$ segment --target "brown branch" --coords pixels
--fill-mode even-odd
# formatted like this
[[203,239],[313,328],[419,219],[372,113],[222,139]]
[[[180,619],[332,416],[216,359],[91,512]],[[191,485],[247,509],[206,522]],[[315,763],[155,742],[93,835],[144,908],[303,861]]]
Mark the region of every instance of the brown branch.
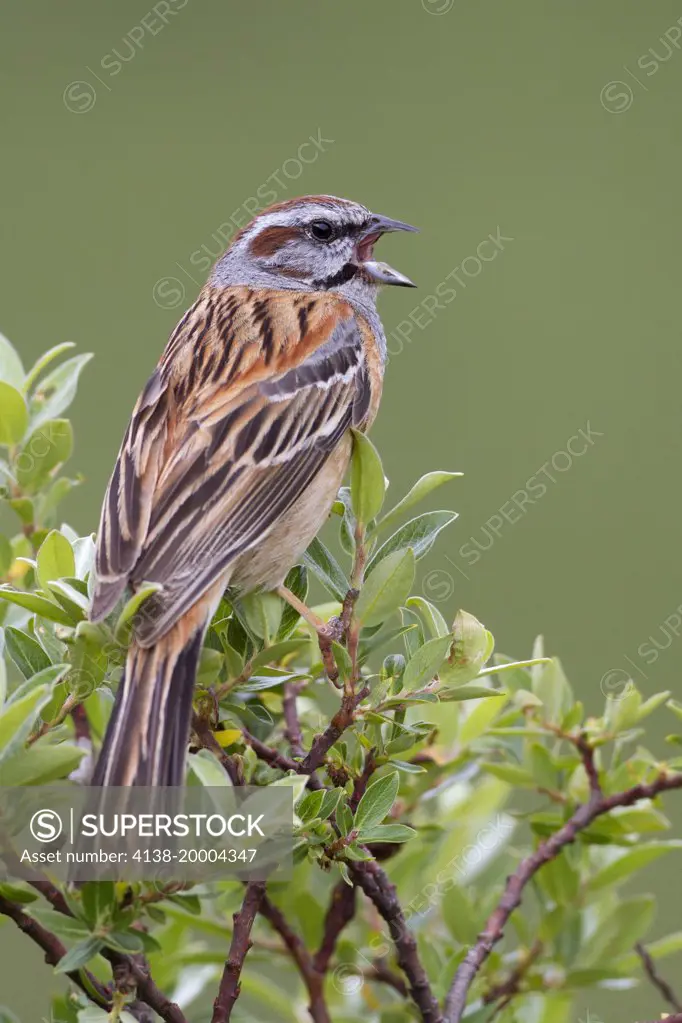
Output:
[[[177,1005],[169,1000],[153,981],[145,957],[124,955],[103,947],[100,953],[116,970],[124,966],[134,978],[139,999],[152,1009],[167,1023],[187,1023],[185,1016]],[[41,894],[51,904],[54,909],[66,916],[72,917],[73,915],[64,897],[57,887],[44,875],[22,864],[14,851],[5,845],[1,852],[11,873],[25,881]]]
[[651,982],[657,989],[670,1006],[676,1010],[682,1013],[682,1004],[669,983],[658,973],[656,965],[652,957],[648,951],[640,942],[635,945],[635,950],[641,961],[645,972]]
[[139,999],[151,1008],[167,1023],[189,1023],[177,1004],[171,1001],[155,984],[150,973],[149,965],[143,956],[126,956],[106,948],[101,950],[101,955],[108,960],[114,969],[123,966],[129,970],[135,982],[136,991]]
[[301,765],[296,761],[282,753],[278,750],[265,744],[250,733],[246,728],[242,726],[242,731],[245,742],[251,747],[259,758],[273,767],[276,767],[284,771],[294,771],[298,773]]
[[563,848],[575,841],[577,835],[599,817],[618,807],[631,805],[642,799],[652,799],[662,792],[682,787],[682,774],[670,775],[662,773],[652,783],[643,783],[607,797],[593,787],[590,800],[580,806],[569,820],[554,834],[540,843],[535,851],[524,859],[508,879],[500,902],[489,918],[484,929],[458,968],[446,999],[444,1017],[445,1023],[459,1023],[465,1008],[469,989],[481,967],[503,935],[504,929],[512,913],[521,903],[524,888],[542,866],[557,857]]
[[[49,965],[56,966],[65,954],[67,950],[60,940],[37,921],[25,913],[20,906],[0,895],[0,913],[11,919],[23,933],[42,949],[45,954],[45,962]],[[96,1005],[108,1011],[111,1009],[111,991],[103,985],[87,970],[74,970],[66,974]],[[87,985],[80,973],[87,978]]]
[[419,958],[416,942],[414,937],[408,928],[397,894],[395,886],[391,884],[382,868],[374,861],[353,862],[349,860],[348,867],[352,878],[374,904],[387,924],[395,946],[398,963],[407,979],[411,997],[421,1013],[424,1023],[442,1023],[443,1019],[440,1009],[431,989],[428,978]]
[[340,934],[354,916],[356,907],[356,890],[341,879],[333,889],[332,895],[325,919],[322,942],[313,959],[314,968],[322,975],[326,972],[335,949],[337,940]]
[[584,768],[589,784],[592,797],[601,797],[603,793],[595,760],[596,751],[590,744],[585,735],[581,734],[580,736],[568,736],[569,740],[574,744],[581,754]]
[[523,979],[531,966],[540,954],[542,950],[542,944],[538,939],[524,956],[521,961],[510,974],[505,981],[492,986],[489,990],[484,993],[482,1001],[486,1005],[498,1002],[497,1012],[503,1008],[520,992]]
[[240,993],[240,977],[246,956],[252,944],[250,936],[255,918],[265,894],[265,881],[254,881],[248,883],[240,911],[233,916],[234,927],[229,951],[219,988],[213,1007],[212,1023],[226,1023],[230,1020],[233,1007]]
[[404,998],[409,998],[409,991],[407,986],[401,977],[380,961],[376,961],[368,968],[362,972],[363,979],[383,983],[391,987]]
[[310,999],[308,1010],[313,1023],[331,1023],[323,993],[324,975],[318,972],[315,967],[311,956],[301,939],[291,927],[282,912],[266,895],[261,903],[260,912],[278,933],[295,962],[305,984]]
[[354,721],[355,710],[360,702],[370,691],[366,686],[356,693],[349,689],[344,692],[339,709],[333,717],[324,732],[318,735],[315,739],[308,754],[301,764],[297,766],[298,773],[311,774],[322,765],[327,754],[343,733]]
[[376,762],[375,755],[376,751],[373,747],[366,754],[362,773],[356,778],[351,796],[349,802],[349,807],[354,814],[360,801],[366,790],[369,781],[376,768]]
[[296,757],[303,758],[305,754],[302,743],[302,735],[297,706],[297,698],[304,683],[289,682],[284,684],[283,701],[283,712],[285,724],[284,734],[290,745],[292,754]]

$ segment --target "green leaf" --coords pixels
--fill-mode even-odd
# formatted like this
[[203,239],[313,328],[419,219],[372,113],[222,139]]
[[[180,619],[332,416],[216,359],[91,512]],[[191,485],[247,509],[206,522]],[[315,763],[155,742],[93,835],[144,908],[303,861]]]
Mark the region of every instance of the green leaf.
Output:
[[37,554],[37,563],[38,577],[43,589],[48,589],[49,582],[76,575],[76,571],[74,554],[71,545],[64,535],[56,530],[52,530],[43,542]]
[[353,827],[359,831],[361,839],[365,830],[368,830],[381,823],[392,807],[399,789],[399,774],[394,771],[376,780],[369,785],[361,799],[354,816]]
[[75,342],[65,342],[51,348],[40,357],[28,373],[23,384],[24,394],[28,391],[39,375],[55,358],[67,351],[75,347]]
[[7,673],[4,656],[5,642],[5,633],[4,629],[0,628],[0,709],[5,702],[7,694]]
[[143,952],[145,948],[144,943],[141,936],[131,931],[115,931],[107,934],[105,941],[106,946],[120,952],[127,954],[135,954]]
[[274,668],[272,669],[263,669],[268,673],[260,675],[256,674],[251,675],[247,681],[241,684],[238,688],[239,692],[256,692],[274,688],[294,679],[300,679],[305,676],[305,672],[288,672],[284,670]]
[[453,623],[453,641],[447,660],[442,666],[440,673],[441,680],[448,686],[463,684],[477,677],[483,666],[491,657],[494,647],[494,640],[491,633],[472,615],[461,609],[457,614]]
[[76,770],[85,753],[84,749],[63,741],[57,745],[45,744],[41,740],[27,749],[20,749],[12,756],[0,764],[0,785],[9,786],[37,785],[65,779],[72,771]]
[[0,882],[0,895],[16,903],[23,905],[35,902],[39,897],[36,892],[27,887],[25,888],[9,883]]
[[404,843],[417,835],[417,831],[412,827],[400,824],[388,824],[386,825],[378,824],[371,827],[362,829],[360,839],[364,843],[375,842]]
[[32,432],[29,438],[22,446],[14,461],[17,482],[22,489],[29,493],[35,493],[45,485],[51,472],[59,465],[67,461],[73,450],[73,431],[70,421],[63,419],[51,420]]
[[382,529],[392,524],[408,510],[424,498],[438,487],[452,479],[464,475],[459,472],[433,471],[422,476],[413,486],[406,496],[395,506],[385,514],[378,524]]
[[417,651],[408,662],[404,673],[402,691],[407,692],[421,688],[433,679],[434,675],[438,670],[452,642],[452,638],[448,635],[430,640],[421,647]]
[[303,563],[308,569],[337,600],[343,601],[350,587],[349,583],[343,571],[333,556],[322,542],[317,537],[311,543],[303,556]]
[[115,886],[113,881],[95,881],[85,883],[80,889],[82,915],[92,928],[98,927],[112,919],[117,907],[117,902]]
[[[308,588],[308,576],[306,567],[302,565],[296,565],[290,570],[285,579],[285,586],[305,604],[307,600]],[[276,638],[278,642],[284,641],[294,632],[300,620],[300,615],[291,605],[285,602],[283,608],[281,621]]]
[[636,942],[641,941],[649,929],[655,913],[655,900],[653,896],[644,895],[619,902],[601,921],[596,929],[582,944],[576,965],[585,966],[603,966],[613,959],[630,950]]
[[72,948],[64,955],[55,968],[55,973],[59,974],[71,972],[77,970],[86,965],[99,953],[103,946],[103,942],[100,938],[94,937],[89,937]]
[[391,615],[406,600],[414,580],[415,568],[415,554],[409,546],[406,550],[397,550],[387,556],[363,584],[355,609],[357,620],[364,626],[378,625]]
[[78,379],[83,368],[93,356],[89,353],[73,357],[65,361],[44,378],[34,393],[31,403],[32,421],[34,428],[52,419],[58,418],[61,414],[71,403],[77,392]]
[[452,882],[445,892],[441,903],[443,920],[457,942],[464,945],[473,944],[481,928],[467,890]]
[[558,783],[558,774],[549,752],[546,747],[534,741],[529,747],[527,758],[527,766],[533,777],[537,786],[549,790],[555,790]]
[[60,624],[69,626],[73,624],[72,620],[59,605],[38,594],[17,590],[8,586],[0,586],[0,599],[17,605],[39,616]]
[[[459,741],[461,745],[465,746],[481,736],[487,729],[500,712],[503,705],[501,700],[483,699],[473,707],[460,728]],[[497,696],[504,695],[491,690],[486,694],[490,696]],[[444,694],[440,693],[440,698],[444,699]],[[462,688],[455,692],[461,694]],[[465,689],[474,687],[461,687]]]
[[8,654],[25,679],[30,678],[40,671],[50,666],[51,661],[39,643],[30,636],[16,628],[8,626],[5,632],[6,649]]
[[161,584],[149,582],[143,582],[127,602],[120,614],[115,627],[115,638],[120,642],[126,638],[129,624],[132,623],[140,608],[149,597],[163,589]]
[[378,515],[382,507],[385,491],[384,471],[379,455],[371,441],[362,433],[353,429],[353,449],[351,465],[351,491],[353,511],[359,523],[366,525]]
[[353,816],[351,811],[346,802],[337,807],[336,816],[336,822],[342,835],[347,836],[353,826]]
[[40,905],[32,908],[30,915],[36,919],[47,929],[58,936],[63,941],[74,942],[81,942],[89,937],[90,933],[85,923],[73,917],[58,912],[50,907]]
[[281,622],[283,606],[281,598],[274,593],[265,592],[244,594],[239,600],[239,606],[248,627],[254,635],[269,645],[273,642],[276,636]]
[[30,733],[42,709],[49,701],[52,691],[50,685],[40,685],[33,689],[20,699],[10,704],[6,704],[0,715],[0,764],[8,758],[16,749],[20,748]]
[[304,649],[310,645],[310,640],[306,637],[301,636],[296,638],[279,641],[272,645],[261,650],[252,660],[252,665],[254,669],[281,662],[283,658],[299,651],[304,651],[302,656],[306,656]]
[[0,533],[0,577],[7,575],[13,562],[14,558],[12,546],[8,538]]
[[409,521],[394,533],[379,549],[371,559],[367,567],[366,575],[370,576],[381,562],[394,552],[404,551],[412,548],[416,561],[428,553],[440,532],[457,518],[457,513],[443,510],[425,513]]
[[[443,702],[458,702],[476,699],[488,699],[494,697],[498,698],[508,696],[505,691],[474,685],[466,684],[464,685],[451,688],[446,688],[439,690],[438,695],[439,700]],[[498,713],[500,708],[493,708],[494,714]]]
[[76,579],[69,580],[63,579],[49,582],[48,589],[74,621],[80,621],[87,616],[89,605],[89,598],[75,585],[81,581]]
[[231,781],[225,770],[212,753],[206,750],[201,750],[195,754],[188,754],[187,761],[199,784],[209,788],[214,787],[231,787]]
[[591,877],[586,884],[590,891],[596,891],[620,882],[670,851],[682,849],[682,840],[672,840],[667,842],[654,842],[638,846],[621,854]]
[[24,698],[27,694],[39,686],[47,685],[54,689],[62,681],[69,671],[71,666],[65,663],[52,664],[23,682],[11,693],[7,700],[7,707]]
[[20,358],[16,350],[6,337],[0,333],[0,380],[9,384],[17,390],[21,390],[24,382],[25,372]]
[[407,607],[416,609],[427,627],[429,633],[434,638],[449,635],[450,629],[439,610],[431,603],[422,597],[418,596],[411,596],[407,602]]
[[328,819],[333,812],[335,812],[341,799],[346,794],[342,788],[334,788],[325,791],[323,800],[318,813],[319,818],[323,820]]
[[480,762],[480,768],[486,772],[501,780],[517,786],[528,787],[535,787],[535,781],[533,775],[526,769],[518,765],[510,763],[502,763]]
[[0,381],[0,445],[12,446],[18,443],[25,433],[28,422],[28,411],[22,395],[13,387],[7,383]]

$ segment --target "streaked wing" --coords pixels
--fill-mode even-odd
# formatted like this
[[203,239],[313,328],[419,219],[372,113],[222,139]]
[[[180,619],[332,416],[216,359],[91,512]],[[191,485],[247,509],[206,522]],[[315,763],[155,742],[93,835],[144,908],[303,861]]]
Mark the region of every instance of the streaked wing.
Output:
[[97,549],[97,587],[93,600],[93,619],[101,618],[112,608],[127,583],[160,582],[164,591],[153,599],[153,621],[146,621],[139,638],[149,643],[168,629],[211,585],[236,557],[263,539],[306,488],[351,425],[362,426],[372,405],[372,388],[362,344],[362,326],[351,307],[337,298],[276,292],[265,302],[246,288],[206,291],[175,331],[156,372],[136,406],[105,500]]

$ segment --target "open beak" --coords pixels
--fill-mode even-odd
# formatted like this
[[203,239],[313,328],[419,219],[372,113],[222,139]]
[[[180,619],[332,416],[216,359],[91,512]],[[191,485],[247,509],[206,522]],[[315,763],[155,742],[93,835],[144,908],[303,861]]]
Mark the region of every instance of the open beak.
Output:
[[372,281],[382,284],[410,287],[417,287],[410,279],[396,270],[386,263],[377,261],[373,257],[373,246],[383,234],[394,231],[418,232],[418,228],[403,222],[379,215],[373,215],[358,241],[357,252],[359,262],[366,274]]

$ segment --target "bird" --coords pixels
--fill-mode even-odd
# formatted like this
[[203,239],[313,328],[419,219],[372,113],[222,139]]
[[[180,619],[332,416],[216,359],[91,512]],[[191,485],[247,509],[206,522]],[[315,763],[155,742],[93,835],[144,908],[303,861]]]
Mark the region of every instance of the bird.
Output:
[[237,595],[273,591],[289,596],[283,582],[327,518],[350,462],[353,430],[367,431],[380,403],[387,345],[375,301],[381,285],[416,287],[410,279],[374,257],[374,244],[387,232],[418,230],[407,223],[374,213],[361,204],[333,196],[319,195],[285,200],[262,210],[234,236],[193,305],[183,314],[135,406],[104,497],[96,545],[94,581],[88,618],[95,623],[106,619],[126,595],[152,583],[158,587],[140,608],[92,782],[94,786],[182,786],[190,733],[195,676],[205,634],[226,588]]

